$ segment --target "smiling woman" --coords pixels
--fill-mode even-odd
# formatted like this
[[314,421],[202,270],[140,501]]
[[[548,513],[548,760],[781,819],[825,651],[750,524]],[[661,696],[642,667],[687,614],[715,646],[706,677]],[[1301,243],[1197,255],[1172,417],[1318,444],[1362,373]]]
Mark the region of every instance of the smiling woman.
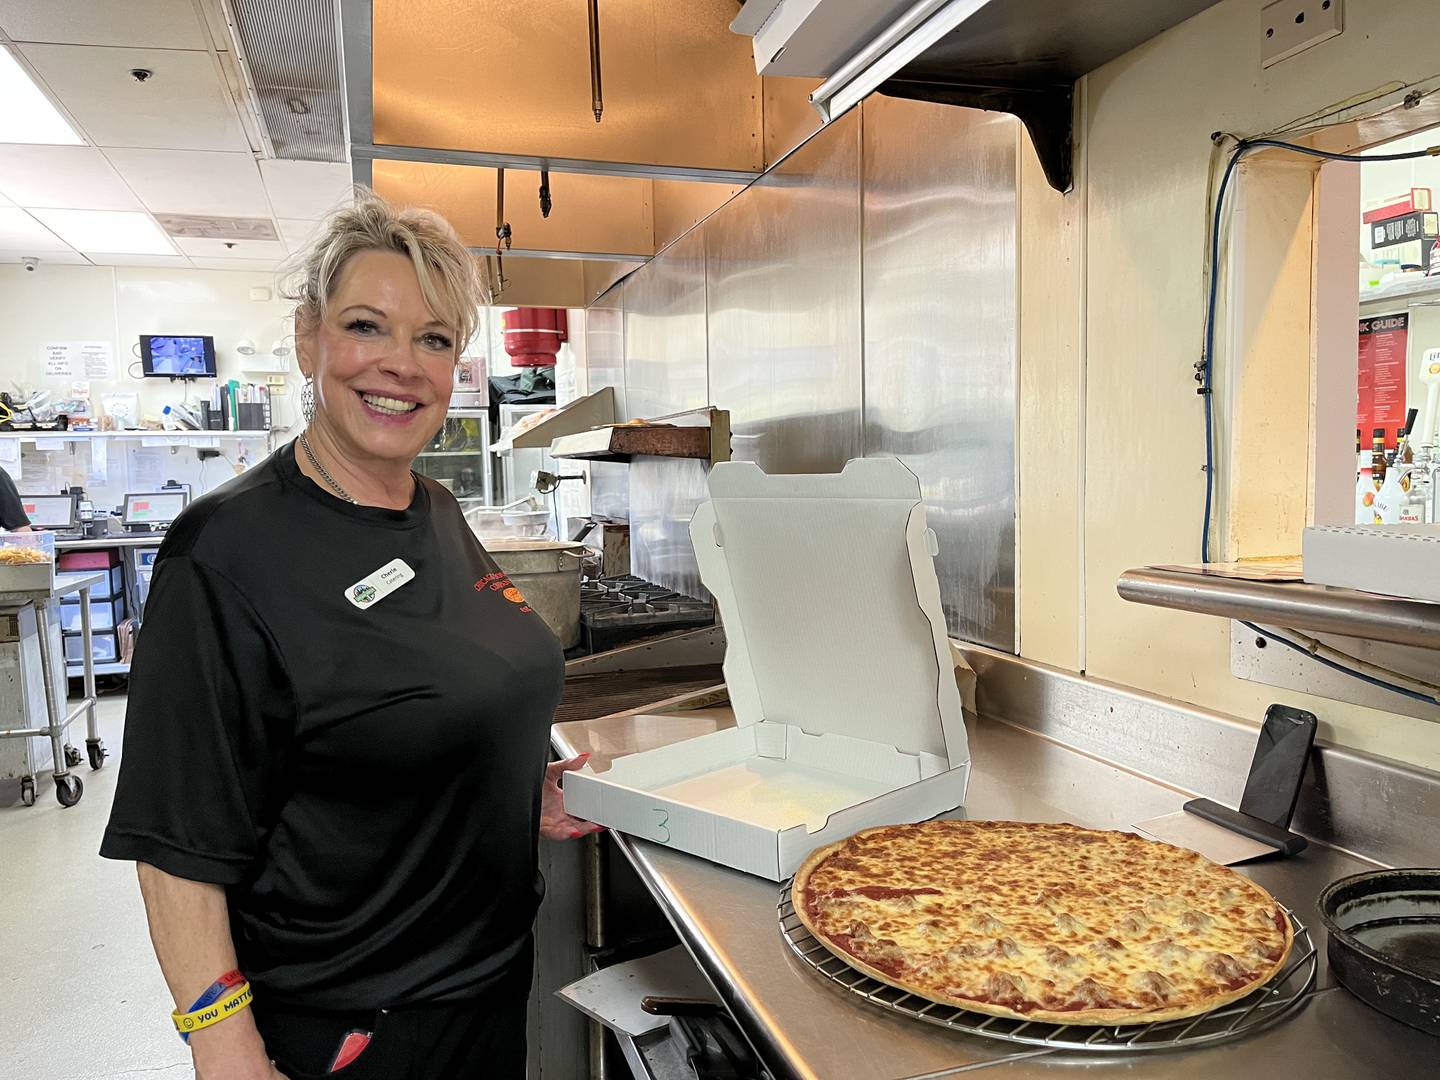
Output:
[[134,660],[121,775],[101,854],[137,862],[154,944],[201,1076],[307,1079],[342,1068],[349,1078],[523,1077],[532,925],[540,898],[537,838],[573,839],[595,828],[565,815],[558,781],[584,759],[547,764],[549,729],[564,681],[561,648],[478,542],[449,492],[409,467],[446,415],[455,359],[473,329],[477,297],[471,256],[442,219],[366,197],[333,218],[296,275],[297,350],[312,404],[305,433],[242,476],[197,501],[174,523],[161,548]]
[[301,436],[302,470],[345,499],[400,509],[409,504],[414,484],[409,464],[441,426],[449,402],[454,362],[474,331],[479,292],[473,259],[446,221],[418,208],[397,211],[378,198],[365,195],[355,206],[337,213],[299,266],[292,298],[296,300],[297,351],[312,408],[307,432]]

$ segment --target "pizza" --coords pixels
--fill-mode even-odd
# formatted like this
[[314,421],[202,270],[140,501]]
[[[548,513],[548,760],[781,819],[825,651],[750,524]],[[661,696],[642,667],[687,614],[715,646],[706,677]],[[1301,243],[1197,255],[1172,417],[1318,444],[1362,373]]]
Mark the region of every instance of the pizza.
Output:
[[1233,871],[1189,850],[1122,832],[1085,829],[1073,825],[994,821],[938,820],[870,829],[813,852],[794,876],[791,895],[797,916],[820,943],[853,968],[925,999],[992,1015],[1065,1024],[1099,1025],[1151,1023],[1197,1015],[1240,999],[1272,978],[1284,965],[1294,940],[1287,914],[1267,891]]

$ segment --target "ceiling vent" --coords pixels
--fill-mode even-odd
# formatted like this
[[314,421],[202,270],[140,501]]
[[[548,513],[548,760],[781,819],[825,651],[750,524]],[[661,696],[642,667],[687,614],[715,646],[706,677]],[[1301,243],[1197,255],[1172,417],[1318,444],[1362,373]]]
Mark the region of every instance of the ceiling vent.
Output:
[[273,223],[267,218],[243,218],[197,215],[155,214],[156,220],[171,237],[227,240],[274,241],[278,239]]
[[239,59],[264,122],[277,159],[331,162],[347,161],[342,82],[334,0],[224,0]]

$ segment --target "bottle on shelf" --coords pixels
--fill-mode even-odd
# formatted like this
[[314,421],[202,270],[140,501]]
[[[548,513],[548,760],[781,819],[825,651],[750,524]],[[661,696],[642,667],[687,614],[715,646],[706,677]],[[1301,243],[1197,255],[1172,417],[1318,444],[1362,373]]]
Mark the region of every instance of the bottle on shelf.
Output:
[[1371,469],[1372,479],[1377,490],[1382,486],[1388,466],[1388,459],[1386,449],[1386,433],[1384,428],[1374,428],[1372,433]]
[[1363,448],[1361,429],[1356,428],[1356,467],[1355,512],[1354,520],[1356,524],[1373,524],[1373,514],[1372,507],[1376,490],[1370,476],[1371,454]]
[[1408,497],[1408,488],[1404,486],[1411,467],[1397,463],[1387,469],[1385,479],[1373,498],[1374,524],[1398,524],[1402,518],[1402,508]]

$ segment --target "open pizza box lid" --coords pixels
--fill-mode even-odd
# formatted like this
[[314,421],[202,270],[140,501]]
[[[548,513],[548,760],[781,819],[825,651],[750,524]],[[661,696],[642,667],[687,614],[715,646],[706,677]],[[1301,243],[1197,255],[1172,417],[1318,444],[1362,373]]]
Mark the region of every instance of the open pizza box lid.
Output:
[[938,545],[927,524],[918,478],[896,459],[852,460],[840,474],[770,476],[751,463],[718,463],[709,474],[710,500],[697,511],[690,527],[703,582],[715,597],[729,640],[724,668],[737,726],[617,759],[603,773],[584,768],[564,780],[569,813],[771,879],[787,878],[813,849],[874,825],[924,820],[963,804],[969,775],[968,741],[933,560]]

